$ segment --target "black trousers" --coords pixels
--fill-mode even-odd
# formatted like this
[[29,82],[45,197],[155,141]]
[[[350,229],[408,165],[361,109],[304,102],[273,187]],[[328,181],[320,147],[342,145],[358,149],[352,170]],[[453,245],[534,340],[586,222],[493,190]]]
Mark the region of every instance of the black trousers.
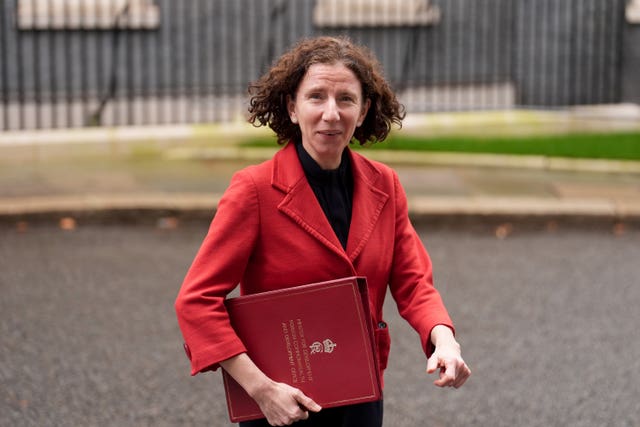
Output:
[[[307,420],[295,422],[291,426],[300,427],[382,427],[383,415],[383,400],[379,401],[324,409],[317,413],[310,412]],[[257,420],[244,422],[239,423],[239,427],[270,427],[266,419],[261,419]]]

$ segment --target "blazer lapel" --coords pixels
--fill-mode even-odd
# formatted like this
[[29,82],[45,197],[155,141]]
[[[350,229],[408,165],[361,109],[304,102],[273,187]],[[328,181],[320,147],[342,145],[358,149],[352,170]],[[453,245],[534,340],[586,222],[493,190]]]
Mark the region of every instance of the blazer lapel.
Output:
[[360,253],[368,241],[380,217],[381,212],[389,197],[387,193],[376,187],[376,182],[380,177],[381,173],[373,164],[357,153],[350,152],[354,177],[354,192],[353,199],[352,218],[347,245],[347,252],[349,259],[353,262]]
[[317,239],[323,244],[333,251],[344,257],[345,253],[305,176],[303,169],[298,159],[294,144],[290,142],[274,156],[274,165],[272,179],[272,185],[285,193],[285,197],[278,206],[279,210],[290,217],[297,225]]
[[346,253],[340,243],[307,181],[301,165],[298,159],[294,144],[290,142],[275,155],[272,179],[272,185],[285,193],[285,197],[278,206],[279,210],[290,217],[296,224],[309,233],[330,249],[343,257],[347,256],[352,263],[360,253],[368,241],[380,216],[383,208],[389,198],[388,194],[376,187],[376,183],[382,173],[370,162],[360,155],[350,151],[354,181],[353,208]]

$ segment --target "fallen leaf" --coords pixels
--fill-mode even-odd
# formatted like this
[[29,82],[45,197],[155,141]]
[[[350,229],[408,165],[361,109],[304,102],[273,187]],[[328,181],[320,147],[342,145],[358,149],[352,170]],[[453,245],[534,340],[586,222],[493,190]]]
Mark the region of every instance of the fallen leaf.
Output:
[[158,219],[156,224],[157,228],[164,230],[170,230],[178,228],[179,222],[178,218],[174,217],[163,217]]
[[60,219],[59,224],[59,228],[63,230],[68,231],[75,230],[77,227],[77,223],[75,219],[70,217],[64,217]]
[[513,225],[510,223],[506,223],[498,226],[495,231],[495,234],[497,238],[502,240],[509,236],[512,233],[513,229]]
[[625,224],[621,222],[617,222],[613,227],[613,234],[618,237],[624,235],[626,232],[626,226]]

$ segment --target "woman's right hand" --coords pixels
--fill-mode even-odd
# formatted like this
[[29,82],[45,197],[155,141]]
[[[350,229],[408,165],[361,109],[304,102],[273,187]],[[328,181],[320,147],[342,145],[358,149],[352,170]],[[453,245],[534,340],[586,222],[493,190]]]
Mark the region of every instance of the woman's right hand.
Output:
[[309,416],[309,411],[316,412],[321,410],[320,406],[300,390],[284,383],[280,383],[269,380],[252,390],[251,396],[258,404],[270,425],[275,426],[280,426],[289,425],[297,421],[306,420]]
[[219,363],[247,392],[257,403],[270,425],[275,426],[289,425],[296,421],[308,419],[309,411],[316,412],[321,410],[320,406],[300,390],[283,383],[275,382],[265,375],[253,362],[246,353],[242,353]]

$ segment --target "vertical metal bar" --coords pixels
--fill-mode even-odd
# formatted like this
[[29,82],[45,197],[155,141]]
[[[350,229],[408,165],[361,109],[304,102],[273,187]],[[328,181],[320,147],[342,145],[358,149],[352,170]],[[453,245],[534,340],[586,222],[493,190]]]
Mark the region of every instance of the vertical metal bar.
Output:
[[[212,119],[217,122],[220,121],[221,114],[220,111],[220,105],[222,97],[221,86],[222,76],[224,72],[224,65],[219,61],[213,61],[212,66]],[[221,21],[224,21],[222,14],[220,0],[213,0],[216,4],[212,18],[212,29],[215,29],[212,40],[212,58],[220,58],[222,55],[224,43],[223,36],[224,35]],[[268,2],[265,0],[264,4]]]
[[188,2],[183,2],[184,11],[183,18],[184,46],[183,45],[184,60],[182,64],[185,68],[185,83],[184,90],[185,112],[185,121],[189,123],[194,121],[197,108],[193,108],[195,100],[194,81],[195,83],[195,69],[194,62],[195,58],[194,51],[194,39],[193,32],[195,25],[193,21],[193,11],[198,0],[192,0]]
[[622,50],[624,47],[623,33],[624,29],[624,22],[621,22],[621,17],[624,16],[625,1],[618,0],[612,9],[611,13],[610,24],[615,32],[615,36],[611,37],[611,43],[608,50],[610,51],[609,86],[607,92],[611,94],[608,102],[621,102],[621,66],[620,61],[622,57]]
[[560,3],[556,0],[555,0],[551,8],[551,13],[549,17],[549,21],[554,33],[556,36],[556,42],[557,50],[551,58],[551,62],[550,66],[551,70],[551,84],[549,85],[549,89],[551,96],[551,105],[556,106],[561,105],[561,100],[558,89],[561,71],[559,65],[560,59],[564,53],[565,45],[565,41],[564,32],[560,24]]
[[206,107],[205,112],[209,112],[205,116],[205,121],[214,121],[215,117],[214,105],[215,99],[215,69],[216,65],[215,56],[212,51],[214,49],[215,37],[213,22],[215,18],[215,0],[207,0],[205,4],[208,5],[205,14],[206,18],[205,33],[203,37],[205,49],[203,53],[204,65],[206,72],[204,76],[203,83],[205,88],[204,92],[206,97]]
[[603,63],[602,38],[605,37],[605,30],[601,25],[604,6],[603,2],[594,2],[593,9],[593,34],[593,51],[592,60],[593,76],[591,85],[592,91],[592,100],[588,103],[602,103],[600,96],[600,88],[599,88]]
[[230,53],[231,57],[229,61],[231,67],[229,76],[231,77],[229,84],[227,100],[227,105],[229,109],[227,116],[227,120],[232,120],[235,114],[240,108],[238,101],[238,82],[242,75],[242,61],[241,57],[245,55],[240,55],[242,43],[242,35],[243,31],[242,27],[241,12],[239,1],[237,0],[232,2],[234,7],[230,8],[228,22],[233,22],[233,27],[231,45]]
[[135,116],[136,116],[134,107],[135,95],[134,65],[135,59],[135,41],[136,37],[132,28],[132,18],[131,11],[129,8],[126,15],[126,25],[124,33],[123,31],[124,39],[125,59],[126,63],[125,67],[126,85],[126,103],[127,119],[126,124],[132,126],[135,122]]
[[[257,46],[258,39],[256,36],[256,25],[259,20],[256,15],[256,8],[252,6],[255,2],[248,1],[243,6],[243,10],[247,11],[248,16],[247,17],[246,36],[248,40],[247,49],[251,49],[246,55],[246,73],[242,81],[243,95],[246,95],[244,88],[246,88],[248,82],[254,80],[254,70],[256,70],[256,52],[252,50]],[[247,110],[243,107],[243,111]],[[304,16],[310,16],[309,14]]]
[[[229,108],[227,118],[227,120],[233,120],[240,109],[239,95],[239,87],[243,72],[242,73],[243,64],[242,57],[245,56],[240,54],[242,43],[242,33],[244,30],[241,17],[241,11],[238,0],[232,2],[234,7],[229,12],[228,22],[234,22],[233,26],[236,30],[233,35],[230,53],[232,56],[231,61],[233,65],[230,75],[231,79],[227,104]],[[284,14],[282,15],[283,29],[285,33],[285,39],[289,41],[291,27]],[[283,4],[283,14],[288,9],[288,0],[285,0]]]
[[476,68],[477,60],[476,51],[478,47],[476,40],[484,36],[483,28],[478,23],[479,19],[477,7],[478,0],[468,2],[467,7],[463,7],[461,11],[463,20],[468,20],[469,24],[469,30],[464,33],[465,39],[462,44],[464,47],[461,57],[459,83],[462,89],[460,100],[459,110],[468,110],[470,106],[476,107],[477,100],[474,93],[478,80],[478,76]]
[[479,32],[477,7],[476,9],[477,1],[471,0],[466,5],[462,5],[461,12],[465,20],[469,20],[469,30],[463,32],[461,27],[460,31],[464,38],[461,44],[465,48],[461,52],[458,83],[461,87],[458,110],[467,110],[470,104],[475,103],[473,92],[477,77],[475,49],[476,51],[477,46],[475,42],[477,38],[482,36]]
[[133,70],[134,78],[134,106],[137,112],[135,125],[143,125],[148,124],[148,115],[149,104],[145,90],[149,82],[149,64],[148,59],[149,53],[146,47],[146,43],[148,31],[145,27],[145,9],[142,9],[136,19],[136,29],[131,31],[133,40],[132,44],[135,48],[136,53],[134,57],[137,61],[134,66]]
[[575,18],[574,20],[575,26],[573,27],[574,31],[574,37],[575,43],[574,47],[575,53],[574,62],[574,75],[575,77],[573,87],[573,99],[571,103],[573,105],[577,104],[581,102],[580,97],[582,78],[583,74],[582,59],[582,45],[581,41],[583,35],[581,34],[583,17],[582,10],[582,5],[585,0],[574,0],[575,7],[574,14]]
[[[465,58],[464,57],[464,36],[459,25],[456,29],[457,33],[456,38],[458,44],[457,49],[456,68],[455,77],[456,97],[454,111],[460,111],[463,100],[462,80],[464,71],[463,66]],[[456,0],[456,12],[457,16],[462,17],[464,14],[464,7],[463,0]]]
[[258,28],[256,42],[258,46],[256,53],[259,57],[257,64],[257,78],[259,78],[265,71],[270,61],[269,55],[270,51],[269,47],[270,43],[270,26],[268,20],[269,12],[268,0],[263,0],[258,2],[260,9],[257,15],[256,23]]
[[[312,24],[312,19],[302,19],[302,27],[301,32],[303,37],[309,37],[313,33]],[[302,14],[303,17],[312,17],[312,13],[313,3],[307,1],[303,3],[304,6]]]
[[73,107],[72,103],[73,99],[73,90],[72,86],[73,78],[73,71],[72,66],[73,62],[72,57],[72,52],[71,48],[72,42],[70,31],[70,20],[69,16],[70,14],[68,2],[64,2],[64,16],[63,20],[64,34],[63,42],[64,58],[65,58],[64,65],[63,79],[65,87],[66,115],[66,120],[65,127],[73,127]]
[[189,2],[183,2],[182,19],[182,27],[183,45],[182,49],[183,53],[183,63],[182,61],[184,82],[182,87],[183,91],[184,115],[184,122],[188,123],[192,121],[192,115],[190,109],[192,101],[193,69],[192,58],[193,60],[192,47],[191,43],[192,43],[190,27],[192,24],[190,21],[190,9],[193,5],[193,0]]
[[159,9],[159,14],[160,26],[153,34],[153,53],[154,63],[149,62],[150,66],[154,69],[154,74],[155,80],[152,91],[152,95],[155,108],[155,113],[153,121],[156,125],[162,123],[162,80],[162,57],[164,50],[160,49],[163,31],[166,27],[167,24],[165,12],[165,5],[158,1],[156,3]]
[[[153,29],[143,30],[141,36],[143,39],[140,43],[144,42],[144,46],[142,50],[140,70],[142,71],[142,77],[140,99],[142,103],[142,124],[147,125],[153,122],[151,111],[151,108],[155,108],[157,105],[151,92],[151,88],[156,79],[157,70],[152,65],[153,50],[153,46],[152,42],[154,34]],[[144,21],[147,22],[149,18],[148,16],[144,16]]]
[[162,108],[161,96],[162,76],[162,51],[159,46],[163,30],[166,26],[166,21],[164,13],[164,5],[160,0],[156,0],[156,4],[159,9],[159,18],[160,24],[157,30],[153,32],[153,36],[151,39],[149,47],[153,50],[153,62],[149,61],[150,66],[154,71],[155,82],[152,86],[152,97],[155,109],[155,113],[152,120],[154,124],[161,124]]
[[3,1],[0,5],[0,58],[3,58],[3,59],[0,63],[0,70],[2,78],[0,81],[0,88],[2,111],[2,130],[10,130],[9,113],[9,93],[8,62],[5,58],[8,58],[7,29],[9,28],[6,11],[7,3]]
[[83,121],[83,125],[87,125],[89,107],[88,82],[89,69],[88,48],[87,44],[88,42],[89,26],[87,23],[87,11],[86,0],[81,0],[80,5],[80,30],[78,31],[80,56],[80,60],[78,64],[79,68],[80,76],[81,108]]
[[599,103],[599,97],[598,82],[600,78],[601,59],[600,41],[603,32],[599,25],[600,21],[599,16],[602,12],[598,6],[601,2],[601,0],[593,3],[593,8],[591,12],[592,19],[591,26],[591,31],[590,31],[592,39],[590,53],[592,74],[591,83],[589,84],[591,95],[588,104]]
[[193,29],[194,35],[193,48],[195,63],[194,69],[195,77],[195,85],[193,91],[193,101],[196,106],[197,116],[194,114],[193,120],[199,124],[205,121],[204,115],[205,103],[205,93],[203,81],[203,64],[206,64],[206,54],[207,48],[200,44],[204,36],[205,19],[201,7],[201,0],[194,1],[194,11],[192,15],[194,22]]
[[[236,108],[234,100],[235,91],[234,84],[239,72],[238,61],[238,50],[241,43],[239,39],[240,33],[238,23],[234,21],[236,14],[237,0],[225,0],[226,5],[226,10],[225,18],[227,35],[225,52],[227,59],[227,78],[224,91],[225,95],[224,100],[225,112],[224,121],[228,122],[232,120],[234,108]],[[281,25],[283,36],[286,29],[286,22],[283,18]]]
[[122,47],[123,43],[122,30],[123,32],[122,14],[116,3],[110,3],[111,14],[114,18],[114,27],[112,31],[111,60],[111,75],[109,78],[109,91],[111,95],[111,100],[113,107],[113,126],[123,125],[124,108],[121,101],[122,83],[121,78],[122,70],[121,66],[123,62],[121,57],[123,54]]
[[428,37],[429,26],[421,29],[419,31],[422,48],[416,52],[417,56],[416,60],[419,65],[418,70],[418,76],[415,84],[420,94],[419,99],[419,112],[424,112],[428,103],[427,95],[428,79],[428,64],[427,53],[429,48]]
[[593,13],[593,1],[587,0],[585,15],[583,15],[584,22],[584,26],[586,46],[590,48],[585,48],[582,54],[586,63],[585,68],[585,77],[583,86],[581,88],[581,92],[583,95],[580,104],[583,104],[591,102],[592,96],[593,74],[593,66],[592,59],[594,54],[593,49],[594,24]]
[[148,12],[145,12],[141,18],[144,26],[141,32],[141,67],[139,97],[142,107],[141,125],[149,125],[154,123],[154,111],[157,106],[157,102],[153,95],[153,87],[155,83],[157,71],[153,64],[153,59],[155,55],[153,38],[156,33],[153,29],[146,26],[149,20]]
[[563,92],[564,106],[567,106],[571,104],[572,92],[572,80],[574,76],[573,69],[573,62],[575,46],[574,45],[574,31],[573,24],[574,20],[573,18],[571,1],[564,1],[565,8],[564,13],[566,17],[566,21],[564,27],[568,33],[567,35],[568,39],[568,48],[566,54],[566,58],[563,65],[564,71],[565,69],[563,84]]
[[[418,94],[417,111],[423,112],[427,111],[430,102],[428,93],[432,79],[431,78],[429,57],[432,53],[432,43],[431,38],[433,34],[433,25],[421,28],[420,29],[417,38],[421,47],[422,48],[416,50],[416,59],[415,57],[417,71],[415,83],[415,88]],[[434,7],[432,2],[431,7]]]
[[[244,35],[247,34],[247,30],[246,19],[243,18],[243,7],[242,1],[237,0],[233,3],[236,5],[236,12],[234,17],[237,21],[235,26],[237,39],[236,40],[236,47],[233,51],[237,58],[236,63],[235,81],[234,83],[233,94],[235,102],[234,109],[234,115],[233,120],[237,119],[237,115],[243,110],[242,105],[244,99],[242,90],[243,82],[247,80],[247,71],[248,67],[247,62],[247,56],[246,52],[243,52],[243,45],[247,45],[245,41],[243,44]],[[295,19],[296,17],[294,13],[290,15]]]
[[182,57],[180,63],[179,61],[182,80],[179,85],[180,89],[180,101],[182,105],[182,110],[181,114],[182,118],[182,123],[186,123],[190,121],[189,106],[190,85],[191,75],[191,70],[188,70],[189,66],[190,52],[189,39],[188,35],[189,19],[188,6],[193,2],[180,2],[180,23],[181,27],[179,31],[181,37],[182,47],[181,45]]
[[603,48],[603,62],[605,63],[603,71],[602,86],[602,91],[603,102],[608,103],[614,102],[612,87],[609,83],[613,68],[611,53],[610,48],[613,44],[612,42],[617,39],[618,26],[611,20],[611,15],[615,15],[618,9],[620,1],[616,0],[609,6],[605,7],[605,11],[602,24],[603,28],[608,31],[607,39],[604,40],[602,50]]
[[536,25],[539,18],[536,13],[538,10],[536,7],[538,0],[529,0],[528,5],[529,10],[527,15],[534,18],[525,24],[525,31],[529,33],[526,35],[525,42],[529,44],[529,54],[527,60],[527,68],[528,76],[526,76],[529,88],[528,91],[529,107],[538,107],[540,103],[538,93],[538,76],[539,70],[537,58],[538,52],[540,48],[538,34]]
[[524,39],[525,17],[524,10],[525,6],[521,1],[515,5],[518,24],[515,27],[516,29],[514,37],[517,41],[515,50],[516,54],[516,71],[517,80],[516,85],[517,89],[516,102],[519,107],[523,107],[526,102],[526,90],[525,86],[526,82],[525,77],[526,70],[525,69],[525,43]]
[[33,89],[33,94],[34,116],[35,120],[34,127],[39,130],[42,126],[41,113],[41,95],[42,97],[40,79],[40,50],[39,35],[36,24],[37,15],[34,0],[32,0],[32,17],[31,17],[33,24],[32,31],[30,32],[32,43],[31,42],[33,67],[32,68]]
[[[504,0],[507,6],[505,8],[507,18],[509,23],[508,32],[503,33],[503,36],[506,40],[506,47],[505,51],[507,52],[505,66],[504,70],[506,79],[508,85],[506,88],[516,90],[516,82],[514,78],[514,65],[516,62],[514,59],[514,46],[516,46],[516,42],[514,41],[516,32],[516,23],[515,8],[511,0]],[[515,108],[515,92],[514,94],[514,98],[508,98],[509,104],[513,102]],[[509,92],[505,91],[505,97],[509,97]]]
[[177,8],[181,3],[173,0],[168,0],[171,6],[169,15],[172,21],[172,25],[168,26],[169,48],[167,59],[167,91],[169,95],[169,108],[170,114],[169,121],[173,123],[180,123],[177,98],[179,94],[178,79],[179,66],[173,66],[178,63],[176,55],[178,49],[178,37],[179,31],[178,27],[180,22],[178,15]]
[[443,24],[442,26],[444,34],[444,57],[442,63],[444,64],[443,75],[442,95],[441,106],[439,110],[443,110],[451,104],[453,96],[452,89],[452,79],[454,63],[451,35],[452,34],[451,27],[452,1],[447,1],[442,14],[443,18]]
[[168,83],[167,63],[166,58],[169,51],[169,44],[167,37],[171,23],[171,16],[168,12],[169,5],[163,1],[160,5],[161,23],[160,28],[156,36],[156,52],[157,60],[156,65],[158,80],[156,90],[156,101],[158,104],[158,108],[156,112],[156,123],[161,124],[165,124],[165,112],[167,87]]
[[[17,77],[17,86],[18,94],[17,92],[18,106],[18,129],[25,130],[25,120],[24,116],[25,98],[24,70],[23,47],[23,39],[21,31],[16,31],[16,51]],[[15,9],[17,14],[18,0],[15,0]]]
[[54,0],[47,0],[47,7],[49,19],[49,29],[47,32],[48,46],[47,44],[48,58],[49,97],[50,123],[52,128],[58,128],[57,117],[58,108],[57,103],[57,83],[58,75],[57,70],[58,64],[58,55],[56,54],[57,46],[56,40],[58,39],[58,35],[51,20],[54,15],[52,1]]
[[525,68],[523,78],[526,83],[526,100],[528,108],[534,107],[537,103],[536,89],[538,68],[537,69],[536,52],[538,48],[536,29],[535,22],[539,17],[535,16],[536,8],[534,2],[538,0],[527,0],[523,8],[523,42],[526,55],[524,59]]
[[528,71],[530,51],[532,47],[527,38],[527,11],[527,5],[526,0],[523,0],[517,4],[519,18],[518,21],[518,44],[516,50],[518,51],[519,85],[520,89],[519,97],[519,101],[523,107],[529,107],[528,84],[529,86],[528,75]]
[[[427,35],[431,34],[432,40],[430,44],[431,50],[426,53],[425,58],[430,61],[430,69],[431,77],[427,86],[427,91],[430,86],[432,94],[431,100],[426,107],[426,112],[435,112],[438,108],[439,97],[438,95],[439,89],[438,85],[440,80],[439,71],[439,65],[442,64],[446,66],[445,61],[436,61],[436,49],[441,46],[440,36],[446,27],[443,28],[442,21],[440,24],[431,27]],[[441,20],[444,20],[443,4],[438,4],[441,14]],[[439,52],[446,54],[446,50],[441,49]]]
[[[502,23],[496,19],[496,13],[491,14],[491,8],[495,11],[496,7],[495,0],[485,0],[479,3],[479,26],[482,30],[482,37],[479,41],[479,47],[475,53],[475,62],[480,64],[479,80],[480,88],[479,100],[480,108],[484,110],[491,109],[491,105],[492,95],[495,91],[495,85],[493,85],[493,77],[496,73],[495,68],[498,60],[492,60],[491,52],[495,51],[498,46],[498,41],[493,36]],[[491,15],[495,19],[494,23],[491,26]],[[475,104],[472,108],[476,108]]]
[[[606,103],[605,84],[605,75],[607,66],[605,50],[606,48],[606,39],[609,35],[606,25],[607,13],[615,2],[604,4],[606,3],[600,3],[600,9],[597,14],[599,26],[598,24],[600,34],[598,46],[598,60],[597,62],[598,66],[596,92],[596,103]],[[614,30],[612,27],[610,31]]]
[[[220,88],[219,83],[221,71],[221,62],[216,59],[221,56],[218,50],[222,43],[218,21],[220,18],[220,4],[219,0],[211,0],[214,4],[211,10],[210,40],[209,44],[211,51],[211,59],[209,63],[210,70],[209,75],[210,79],[209,106],[211,110],[210,119],[215,122],[219,121],[219,112]],[[258,3],[264,3],[262,1]]]
[[131,71],[132,87],[132,108],[134,112],[133,117],[133,125],[142,125],[144,121],[146,107],[146,103],[143,94],[143,90],[146,73],[146,65],[143,61],[145,54],[143,47],[143,41],[146,30],[142,27],[141,23],[136,21],[143,18],[141,16],[137,16],[134,21],[133,14],[130,18],[130,29],[128,33],[131,39],[132,55],[132,67]]
[[100,41],[105,39],[103,30],[104,17],[103,2],[97,2],[94,9],[96,14],[95,19],[96,25],[94,42],[95,68],[95,87],[93,95],[95,99],[95,111],[92,124],[97,126],[103,124],[102,121],[101,112],[97,110],[100,108],[100,99],[102,92],[101,88],[103,84],[104,76],[103,67],[104,69],[104,60],[103,56],[104,52],[104,45],[101,45]]
[[[232,68],[231,61],[227,60],[223,62],[221,69],[221,74],[219,98],[217,104],[220,110],[220,114],[218,120],[225,120],[228,113],[228,105],[226,101],[229,91],[229,74],[233,72]],[[228,0],[220,0],[219,17],[221,23],[220,27],[222,31],[221,36],[221,55],[225,55],[230,51],[229,44],[230,29],[228,19]]]
[[[507,22],[511,22],[511,18],[507,9],[502,5],[506,2],[502,0],[493,3],[494,15],[494,19],[496,23],[493,33],[493,41],[489,47],[493,51],[492,70],[493,78],[489,77],[488,80],[494,84],[491,99],[489,102],[490,108],[495,109],[502,108],[506,103],[500,98],[503,93],[503,86],[505,83],[505,71],[508,67],[508,61],[511,54],[511,49],[509,43],[510,37],[500,37],[507,30],[502,26]],[[487,25],[491,25],[491,20],[488,19]],[[510,4],[510,0],[505,3]]]
[[548,23],[550,16],[548,5],[550,0],[538,0],[541,8],[538,15],[539,18],[534,21],[539,24],[540,28],[536,33],[541,34],[541,38],[532,37],[540,41],[540,54],[535,56],[539,59],[539,72],[536,74],[539,76],[538,89],[536,92],[540,94],[539,100],[539,104],[544,107],[549,107],[548,92],[548,85],[549,69],[548,71],[549,56],[554,54],[550,50],[549,44],[551,44],[551,50],[555,41],[551,38],[556,35],[550,32]]

